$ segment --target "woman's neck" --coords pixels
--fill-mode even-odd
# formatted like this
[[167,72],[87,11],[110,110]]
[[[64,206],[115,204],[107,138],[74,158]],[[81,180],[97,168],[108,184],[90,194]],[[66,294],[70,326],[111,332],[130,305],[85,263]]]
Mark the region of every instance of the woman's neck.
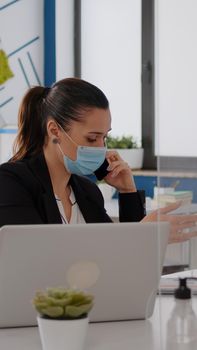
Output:
[[47,148],[44,148],[44,154],[45,158],[48,168],[53,188],[54,193],[60,198],[65,194],[65,191],[68,186],[68,184],[71,174],[67,172],[67,171],[64,165],[60,160],[56,153],[55,153]]

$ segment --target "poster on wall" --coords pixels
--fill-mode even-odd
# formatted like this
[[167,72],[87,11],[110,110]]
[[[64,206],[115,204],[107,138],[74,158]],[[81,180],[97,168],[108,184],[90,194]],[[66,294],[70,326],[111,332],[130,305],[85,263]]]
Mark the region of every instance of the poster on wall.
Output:
[[5,123],[7,125],[17,125],[17,116],[19,104],[25,92],[30,86],[43,84],[43,1],[39,0],[20,0],[16,1],[6,0],[0,0],[0,113],[3,122],[1,124]]
[[29,87],[36,85],[42,85],[44,72],[43,65],[43,15],[43,0],[0,0],[0,163],[7,158],[12,146],[13,138],[15,137],[17,126],[17,117],[19,105],[24,94]]

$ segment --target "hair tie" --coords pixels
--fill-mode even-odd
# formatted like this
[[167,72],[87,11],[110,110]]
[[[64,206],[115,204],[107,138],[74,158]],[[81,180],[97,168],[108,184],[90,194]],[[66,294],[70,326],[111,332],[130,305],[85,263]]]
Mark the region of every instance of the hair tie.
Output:
[[47,97],[48,94],[51,89],[50,87],[44,87],[44,90],[42,95],[43,99]]

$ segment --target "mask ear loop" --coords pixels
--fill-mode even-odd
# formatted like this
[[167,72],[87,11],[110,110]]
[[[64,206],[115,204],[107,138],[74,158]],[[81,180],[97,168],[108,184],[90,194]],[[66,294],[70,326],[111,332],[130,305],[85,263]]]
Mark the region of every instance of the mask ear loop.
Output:
[[58,144],[60,143],[57,144],[61,153],[63,157],[65,156],[60,145]]
[[60,124],[56,122],[60,128],[68,138],[74,145],[78,147],[78,145],[66,132]]
[[[55,138],[51,141],[58,146],[61,153],[64,158],[65,155],[60,145],[60,140],[59,142],[58,138]],[[58,125],[66,135],[71,141],[73,143],[78,147],[78,146],[70,137],[61,126],[61,125],[58,124],[60,123],[57,123]]]

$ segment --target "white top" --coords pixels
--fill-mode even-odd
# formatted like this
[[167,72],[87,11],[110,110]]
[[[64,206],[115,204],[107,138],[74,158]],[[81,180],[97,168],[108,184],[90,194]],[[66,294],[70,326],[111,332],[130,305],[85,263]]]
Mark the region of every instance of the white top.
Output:
[[62,219],[62,223],[65,224],[74,224],[85,223],[85,222],[84,218],[76,201],[76,199],[73,191],[71,187],[70,186],[71,192],[69,198],[70,198],[71,204],[72,205],[71,210],[71,217],[69,222],[68,222],[61,200],[55,195],[56,200],[59,210]]

